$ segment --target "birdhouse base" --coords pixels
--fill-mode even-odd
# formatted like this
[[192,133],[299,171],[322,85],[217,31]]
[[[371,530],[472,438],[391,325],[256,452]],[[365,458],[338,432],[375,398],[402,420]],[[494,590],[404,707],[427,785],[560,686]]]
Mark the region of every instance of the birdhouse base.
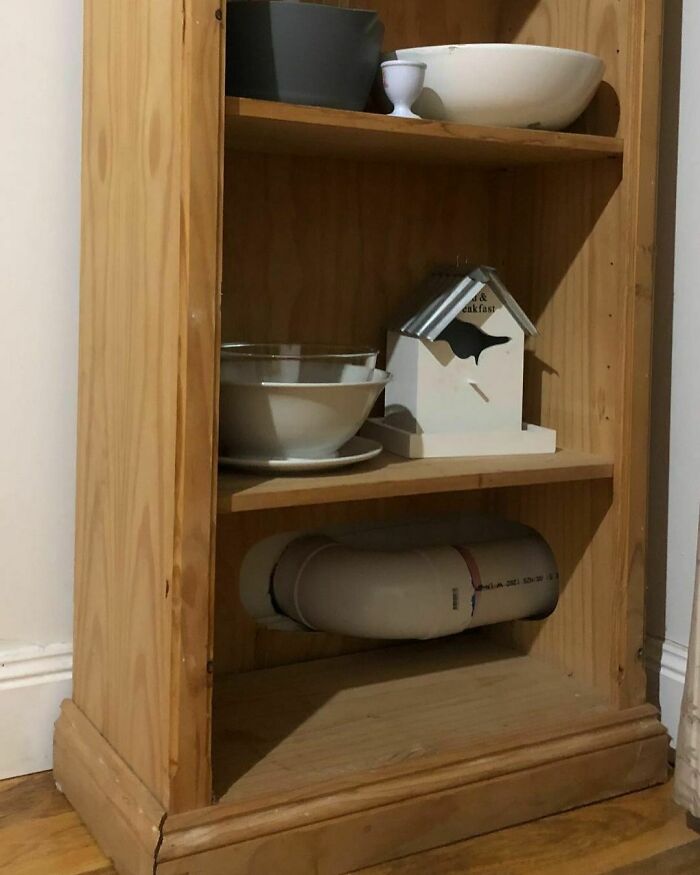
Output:
[[525,423],[521,431],[478,432],[464,433],[418,433],[409,431],[392,424],[385,418],[374,418],[367,421],[359,434],[380,441],[387,451],[412,459],[425,458],[530,454],[544,454],[556,452],[556,431]]

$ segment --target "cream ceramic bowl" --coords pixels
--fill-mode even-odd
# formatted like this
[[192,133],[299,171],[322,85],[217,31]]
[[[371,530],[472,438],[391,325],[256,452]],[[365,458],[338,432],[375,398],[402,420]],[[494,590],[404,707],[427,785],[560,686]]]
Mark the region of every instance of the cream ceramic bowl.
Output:
[[427,63],[424,90],[412,108],[424,118],[488,126],[531,128],[558,130],[568,127],[588,106],[600,84],[605,70],[604,62],[596,56],[583,52],[550,47],[514,44],[466,44],[400,49],[390,55],[400,60],[418,61]]
[[370,348],[321,344],[270,344],[224,343],[221,349],[221,382],[248,383],[272,382],[277,383],[317,383],[358,382],[370,380],[376,366],[378,352]]
[[222,383],[220,393],[220,448],[223,456],[281,460],[293,458],[321,459],[330,457],[356,434],[367,418],[374,404],[390,379],[386,372],[377,369],[369,381],[328,383]]

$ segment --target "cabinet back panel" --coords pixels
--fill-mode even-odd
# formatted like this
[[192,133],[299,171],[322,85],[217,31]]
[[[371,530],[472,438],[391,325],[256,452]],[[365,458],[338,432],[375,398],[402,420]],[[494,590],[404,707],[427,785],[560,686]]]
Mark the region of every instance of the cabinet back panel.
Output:
[[[559,429],[559,445],[586,451],[616,453],[625,414],[619,403],[622,382],[625,285],[618,223],[623,203],[620,161],[491,172],[362,163],[229,153],[227,157],[222,335],[227,339],[286,340],[371,343],[383,350],[386,326],[432,264],[466,257],[498,265],[511,289],[537,324],[541,335],[531,342],[526,364],[525,413],[529,420]],[[536,652],[616,700],[622,678],[617,667],[616,624],[624,627],[626,606],[619,598],[621,567],[613,561],[613,538],[619,519],[608,484],[574,484],[568,487],[496,491],[483,500],[503,515],[534,525],[548,537],[562,566],[563,596],[558,611],[541,624],[513,624],[493,633],[522,650]],[[217,598],[216,669],[248,670],[327,656],[383,645],[328,636],[295,636],[258,629],[240,606],[236,584],[239,562],[252,541],[273,532],[326,519],[327,508],[232,516],[220,519]],[[334,511],[341,519],[380,518],[391,510],[386,503],[365,502]],[[402,502],[403,513],[415,512],[415,502]]]
[[499,252],[498,263],[505,280],[537,326],[540,335],[527,341],[524,413],[526,420],[557,429],[559,445],[591,452],[615,453],[623,413],[619,405],[624,347],[619,341],[623,331],[625,283],[621,234],[619,230],[622,214],[621,162],[599,162],[502,173],[494,201],[498,205],[492,214],[493,250]]
[[[389,50],[403,47],[468,42],[492,42],[498,39],[502,0],[429,0],[320,0],[323,4],[348,8],[377,10],[385,26],[384,49]],[[529,0],[528,5],[533,6],[538,0]]]
[[[641,407],[627,393],[631,363],[644,357],[644,300],[633,295],[638,281],[647,290],[649,274],[629,250],[639,206],[635,180],[640,159],[639,63],[652,52],[659,19],[657,6],[629,0],[577,0],[573,2],[512,0],[506,3],[360,2],[360,6],[379,8],[387,26],[386,47],[490,39],[561,46],[598,53],[607,62],[606,83],[577,129],[625,137],[624,175],[621,160],[495,171],[227,153],[222,332],[227,340],[356,342],[376,344],[383,351],[386,328],[431,265],[466,258],[496,265],[541,332],[526,353],[525,418],[558,429],[560,446],[616,456],[615,490],[605,483],[498,490],[481,495],[488,508],[537,527],[550,540],[563,571],[563,601],[553,616],[538,624],[512,624],[493,632],[521,649],[533,651],[601,690],[611,701],[632,706],[644,700],[643,671],[632,655],[641,644],[643,507],[630,507],[627,484],[645,472],[629,459],[633,421],[644,425]],[[308,525],[327,516],[328,508],[315,510],[268,512],[220,521],[219,567],[227,566],[227,579],[217,587],[217,669],[244,670],[349,651],[367,645],[330,638],[293,643],[259,630],[239,610],[233,576],[251,537],[290,528],[297,515]],[[333,510],[341,519],[378,518],[392,510],[386,502],[365,502]],[[403,500],[403,513],[415,512],[416,502]],[[625,102],[628,89],[636,100]]]
[[489,175],[447,167],[420,167],[361,163],[328,159],[227,154],[224,229],[224,276],[222,331],[225,340],[271,341],[313,341],[372,344],[384,349],[386,329],[433,263],[453,263],[460,257],[489,263],[488,224]]

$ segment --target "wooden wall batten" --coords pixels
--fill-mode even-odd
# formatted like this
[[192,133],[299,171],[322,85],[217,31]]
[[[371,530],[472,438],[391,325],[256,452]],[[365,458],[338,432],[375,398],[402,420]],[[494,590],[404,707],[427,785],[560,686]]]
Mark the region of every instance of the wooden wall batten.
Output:
[[206,669],[210,641],[205,606],[209,598],[216,391],[216,350],[220,188],[222,24],[214,15],[222,7],[218,0],[189,0],[184,4],[131,0],[110,4],[86,0],[83,162],[83,212],[76,562],[76,601],[75,702],[162,804],[205,804],[208,799],[208,719]]

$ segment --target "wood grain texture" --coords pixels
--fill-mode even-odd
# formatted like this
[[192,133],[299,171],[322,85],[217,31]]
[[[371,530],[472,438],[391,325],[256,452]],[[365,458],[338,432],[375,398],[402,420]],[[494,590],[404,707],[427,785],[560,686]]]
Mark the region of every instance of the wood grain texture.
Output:
[[6,875],[89,875],[95,871],[109,875],[111,866],[63,795],[57,791],[50,773],[39,774],[0,782],[0,870]]
[[85,4],[84,104],[78,453],[74,699],[159,798],[167,799],[169,775],[170,642],[171,616],[165,593],[172,580],[176,458],[180,228],[179,224],[180,128],[182,13],[153,2],[104,3],[88,0]]
[[116,875],[116,871],[110,865],[78,817],[71,809],[45,820],[0,830],[0,870],[6,875],[96,875]]
[[696,841],[636,863],[623,866],[615,870],[611,875],[695,875],[700,865],[700,840]]
[[646,687],[643,661],[635,658],[643,647],[646,574],[651,352],[656,246],[656,190],[658,163],[663,17],[663,0],[647,0],[634,6],[628,22],[628,39],[631,55],[628,68],[628,90],[639,97],[629,104],[626,122],[631,150],[625,161],[625,214],[631,220],[624,223],[625,237],[626,292],[624,325],[625,351],[621,388],[625,414],[624,425],[618,436],[617,456],[626,462],[616,473],[616,486],[621,498],[616,572],[622,582],[619,592],[620,606],[616,616],[622,618],[615,630],[614,638],[617,649],[611,664],[627,667],[626,682],[620,686],[619,701],[624,706],[644,698]]
[[458,636],[451,640],[401,645],[382,651],[248,673],[219,679],[215,696],[214,756],[215,788],[223,801],[244,803],[271,796],[299,798],[320,794],[314,787],[358,784],[401,765],[406,770],[427,771],[436,762],[480,757],[485,749],[500,749],[516,723],[519,737],[531,741],[542,727],[599,718],[601,724],[610,719],[610,708],[598,695],[540,661],[497,646],[477,633]]
[[180,284],[181,288],[178,399],[178,449],[176,479],[175,551],[171,600],[174,623],[171,654],[172,692],[170,700],[170,759],[171,779],[169,811],[179,811],[207,804],[211,797],[211,675],[207,668],[213,654],[212,629],[214,586],[215,515],[217,464],[216,445],[219,383],[217,350],[220,336],[221,240],[223,189],[223,128],[224,28],[216,15],[222,8],[221,0],[187,0],[183,53],[187,87],[184,97]]
[[226,102],[226,148],[236,151],[259,153],[342,157],[348,159],[436,163],[472,166],[500,167],[621,157],[623,150],[622,139],[569,133],[484,127],[426,120],[397,119],[386,115],[293,105],[243,98],[227,97]]
[[[570,756],[561,761],[509,773],[504,776],[425,796],[414,796],[399,803],[301,826],[224,847],[217,843],[227,829],[221,821],[208,828],[202,825],[177,840],[184,842],[179,848],[166,831],[157,870],[162,875],[261,875],[279,871],[299,875],[315,872],[321,875],[336,875],[392,857],[405,855],[498,828],[645,787],[664,779],[664,771],[659,767],[666,742],[658,736],[589,753]],[[172,851],[186,851],[189,839],[210,842],[210,848],[197,854],[170,858]]]
[[[622,240],[622,192],[617,168],[582,165],[574,173],[560,172],[564,168],[511,174],[501,180],[499,213],[507,218],[492,228],[497,245],[506,254],[503,273],[510,286],[523,290],[524,307],[537,322],[540,335],[527,344],[524,418],[557,429],[559,442],[573,449],[613,454],[617,462],[617,437],[624,423],[620,384],[624,353],[618,338],[622,330],[625,294]],[[617,697],[628,665],[618,663],[615,654],[615,626],[620,618],[619,590],[623,585],[611,560],[618,517],[617,493],[593,484],[581,488],[533,489],[527,494],[508,490],[494,497],[494,511],[530,524],[549,538],[562,572],[563,597],[555,614],[542,624],[518,624],[496,632],[519,647],[551,660],[612,698]],[[535,205],[534,219],[525,205]]]
[[[623,137],[625,158],[498,170],[329,157],[225,153],[225,203],[220,217],[222,101],[219,0],[87,2],[76,610],[76,704],[65,709],[56,734],[56,769],[81,812],[126,875],[158,871],[168,875],[264,875],[278,871],[332,875],[664,780],[666,737],[651,710],[624,707],[644,701],[641,661],[647,408],[653,215],[658,63],[659,0],[377,1],[387,24],[387,46],[506,38],[593,50],[605,57],[607,83],[578,127],[588,133]],[[552,483],[552,473],[500,471],[432,473],[416,493],[416,472],[387,480],[385,468],[363,494],[354,487],[371,469],[311,480],[313,487],[252,482],[229,492],[227,512],[219,517],[215,612],[212,583],[219,262],[223,291],[221,326],[225,339],[383,344],[386,330],[430,266],[466,259],[496,265],[541,332],[528,353],[526,416],[556,429],[567,451],[609,466],[599,481]],[[507,673],[491,677],[494,660],[471,663],[465,641],[454,642],[454,663],[431,670],[407,658],[403,676],[360,684],[365,663],[374,671],[402,660],[391,651],[338,658],[341,674],[329,696],[324,663],[252,671],[369,647],[376,643],[260,631],[242,610],[237,587],[240,561],[254,540],[277,532],[357,519],[381,520],[460,509],[491,510],[538,527],[550,541],[564,574],[561,606],[539,625],[515,625],[504,634],[526,654]],[[226,760],[247,771],[236,783],[242,796],[218,807],[209,805],[210,681],[206,673],[216,626],[216,668],[239,671],[215,716]],[[287,678],[265,700],[265,677]],[[489,721],[501,727],[490,747],[484,739]],[[316,788],[299,775],[306,763]]]
[[222,335],[225,340],[280,341],[290,340],[369,344],[384,350],[387,328],[403,309],[425,274],[436,262],[454,264],[458,257],[489,263],[488,203],[490,197],[489,174],[428,166],[407,173],[404,165],[354,162],[328,158],[304,158],[227,153],[225,169]]
[[216,358],[221,119],[221,24],[215,17],[219,0],[188,0],[184,5],[135,0],[110,5],[90,0],[85,5],[82,276],[81,285],[74,696],[77,704],[163,804],[188,807],[208,801],[208,698],[206,666],[209,655],[208,594],[211,562]]
[[[558,429],[561,445],[570,450],[623,459],[621,436],[629,426],[626,388],[623,384],[629,348],[620,342],[629,320],[630,278],[626,263],[628,187],[622,183],[621,162],[591,162],[495,172],[472,172],[457,168],[411,167],[337,160],[227,154],[227,191],[223,326],[226,339],[332,341],[384,345],[385,328],[399,312],[426,270],[436,262],[453,262],[464,256],[496,264],[541,331],[526,357],[525,418]],[[610,556],[628,562],[615,548],[627,510],[603,483],[584,487],[507,490],[491,497],[491,509],[546,530],[565,573],[565,597],[557,613],[537,628],[513,626],[508,639],[549,659],[612,699],[631,704],[643,701],[639,615],[642,582],[635,581],[633,602],[620,594],[627,578],[625,568],[610,566]],[[582,130],[636,136],[628,107],[642,100],[642,83],[632,72],[639,38],[641,0],[583,0],[567,3],[518,1],[498,4],[472,3],[459,26],[455,4],[438,4],[433,22],[415,3],[382,6],[389,44],[452,42],[456,26],[465,40],[483,38],[545,43],[596,52],[606,60],[606,85],[579,126]],[[283,501],[311,501],[293,480],[242,479],[246,501],[278,501],[277,483],[290,493]],[[375,473],[369,468],[316,481],[334,486],[336,500],[370,496],[365,484]],[[223,511],[236,506],[225,477]],[[658,59],[650,58],[644,68],[658,78]],[[637,167],[625,157],[625,174],[635,180]],[[651,107],[658,101],[652,90],[645,99]],[[618,648],[620,634],[626,641],[624,657]],[[393,480],[380,488],[403,488]],[[320,490],[313,501],[327,500]]]
[[[362,870],[360,875],[465,875],[582,875],[694,875],[700,866],[699,836],[686,822],[685,812],[672,801],[672,783],[578,809]],[[0,782],[0,869],[7,875],[117,875],[63,795],[56,790],[51,773],[44,773]]]
[[511,624],[494,627],[490,632],[494,637],[519,649],[536,655],[597,689],[609,700],[614,699],[619,677],[611,677],[610,668],[617,602],[612,567],[614,553],[612,508],[614,497],[610,482],[571,484],[549,487],[534,487],[527,490],[504,490],[492,494],[491,511],[530,525],[542,534],[553,550],[560,572],[560,599],[555,613],[545,621]]
[[57,722],[54,743],[54,774],[57,784],[80,813],[84,821],[104,852],[113,860],[118,871],[127,875],[151,875],[161,838],[161,829],[166,815],[165,810],[140,779],[131,771],[118,754],[72,702],[65,701]]
[[452,875],[609,875],[691,875],[700,870],[700,843],[697,834],[686,823],[685,817],[673,803],[669,784],[661,789],[631,795],[439,849],[363,870],[362,875]]
[[[475,747],[466,746],[459,755],[457,740],[441,753],[437,750],[426,751],[426,756],[400,759],[382,771],[333,775],[324,783],[278,792],[273,788],[263,800],[224,801],[209,809],[172,816],[165,831],[168,835],[166,856],[176,856],[183,851],[203,850],[212,843],[214,833],[200,828],[221,823],[215,838],[239,841],[367,810],[420,797],[435,798],[437,793],[471,783],[505,777],[520,771],[593,751],[601,751],[634,741],[655,739],[667,746],[667,737],[656,720],[653,707],[643,707],[622,712],[594,708],[587,716],[568,721],[565,713],[541,715],[530,723],[531,734],[525,737],[512,725],[493,735],[482,734]],[[390,715],[392,710],[375,701],[378,711]],[[659,775],[666,776],[666,761]],[[360,657],[346,657],[339,661],[356,660]]]
[[478,490],[506,486],[532,485],[542,483],[611,478],[613,470],[612,462],[604,457],[560,449],[556,454],[548,455],[409,460],[385,452],[377,459],[338,474],[290,476],[263,476],[240,473],[224,468],[219,477],[218,512],[223,513],[310,504],[317,504],[444,492]]
[[[227,168],[231,206],[227,211],[226,239],[232,243],[225,260],[224,332],[229,339],[361,342],[383,346],[384,329],[431,263],[457,260],[463,249],[498,266],[541,330],[526,356],[525,418],[558,429],[560,441],[568,449],[630,459],[619,440],[630,423],[623,377],[630,349],[620,342],[629,320],[630,282],[626,261],[628,188],[622,184],[620,164],[593,162],[483,174],[426,167],[407,175],[387,166],[335,161],[228,155]],[[629,561],[614,545],[631,506],[601,483],[585,487],[508,490],[494,494],[489,507],[545,531],[565,572],[564,597],[556,614],[540,625],[514,626],[507,638],[521,647],[535,651],[612,698],[630,704],[643,701],[640,613],[642,582],[633,583],[634,596],[622,595],[627,571],[610,565],[610,556]],[[569,4],[515,2],[502,7],[491,23],[504,38],[561,45],[599,53],[607,63],[606,79],[616,100],[600,101],[588,123],[634,134],[624,110],[628,93],[641,102],[641,84],[631,71],[635,63],[627,48],[637,46],[641,5],[594,0]],[[222,477],[223,510],[263,505],[263,501],[311,501],[296,478],[277,480]],[[313,501],[373,496],[365,483],[376,475],[372,467],[303,483],[333,485],[333,492],[316,491]],[[658,58],[650,58],[644,67],[658,78]],[[635,179],[636,167],[625,158],[625,173]],[[245,487],[239,497],[228,494],[232,484]],[[415,264],[394,260],[394,253],[405,253]],[[393,479],[376,488],[403,488]],[[640,568],[638,540],[631,554]],[[271,308],[257,306],[262,291]],[[405,14],[416,26],[415,6]],[[618,647],[620,634],[626,642],[624,657]],[[409,472],[418,484],[418,465]],[[646,103],[656,106],[653,89]],[[234,203],[248,206],[236,214]]]
[[[376,10],[385,25],[384,49],[388,50],[415,45],[439,45],[447,43],[464,42],[494,41],[497,35],[502,6],[509,4],[510,0],[471,0],[467,5],[461,0],[431,0],[429,9],[423,0],[357,0],[321,0],[324,4],[348,8]],[[531,7],[535,0],[528,0]]]

